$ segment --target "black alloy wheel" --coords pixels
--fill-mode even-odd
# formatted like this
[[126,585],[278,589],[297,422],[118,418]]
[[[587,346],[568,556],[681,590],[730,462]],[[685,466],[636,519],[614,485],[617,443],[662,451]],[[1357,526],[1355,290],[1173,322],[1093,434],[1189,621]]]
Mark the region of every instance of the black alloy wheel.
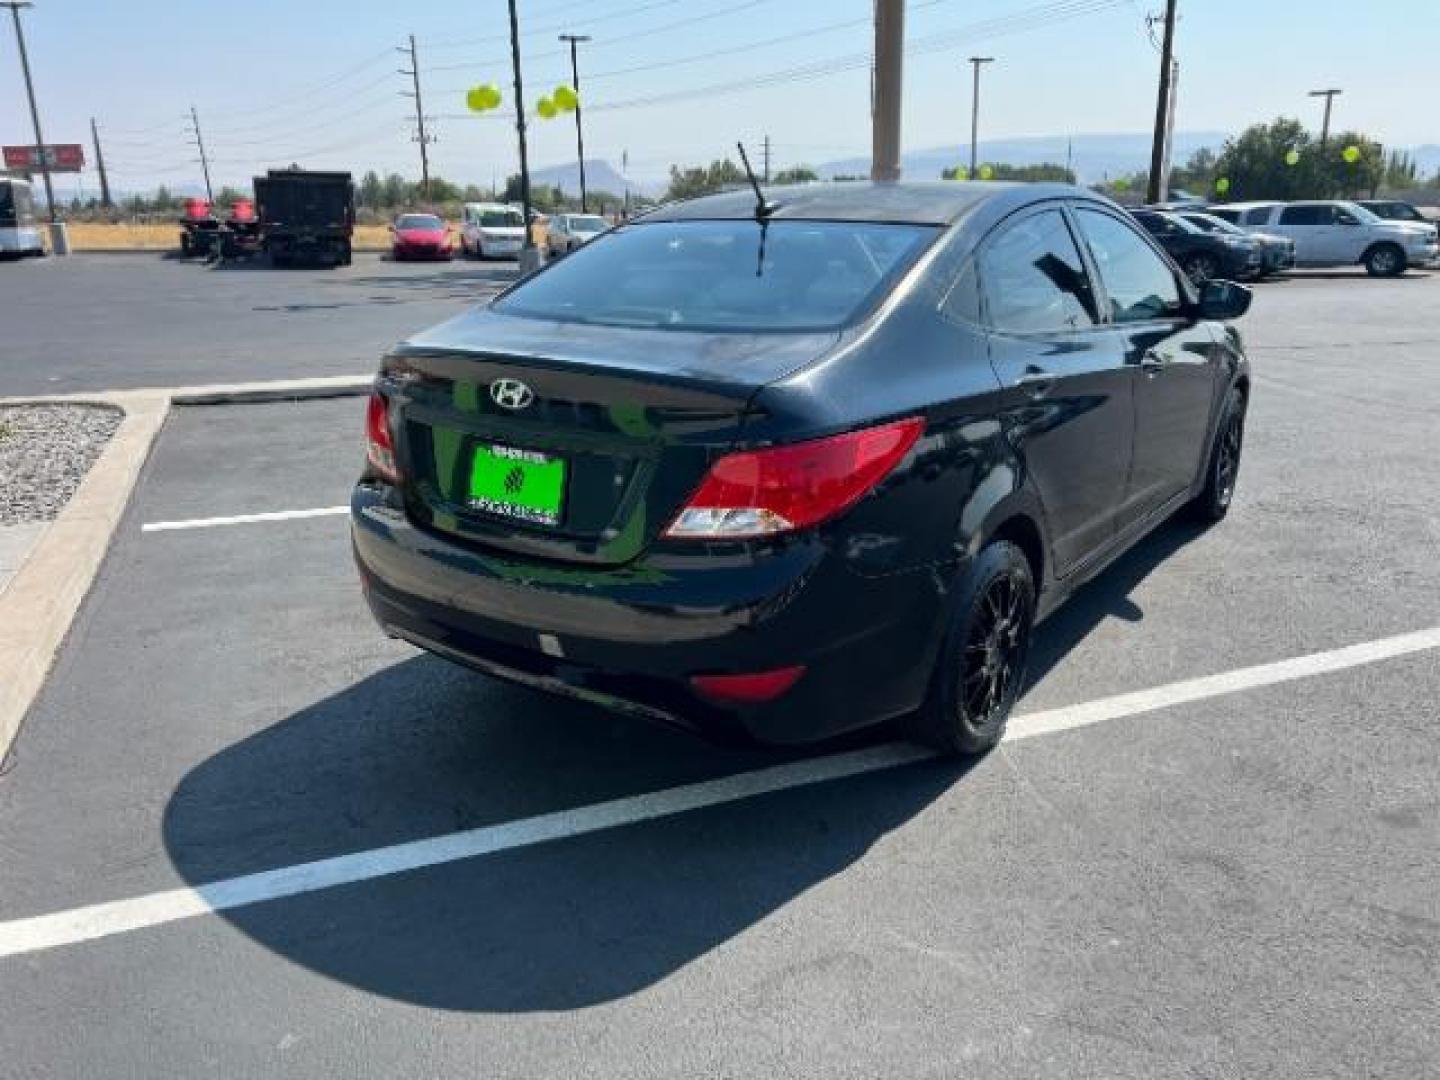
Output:
[[1193,517],[1205,522],[1218,522],[1226,516],[1234,497],[1243,449],[1247,400],[1240,388],[1232,388],[1227,397],[1212,445],[1204,487],[1191,505]]

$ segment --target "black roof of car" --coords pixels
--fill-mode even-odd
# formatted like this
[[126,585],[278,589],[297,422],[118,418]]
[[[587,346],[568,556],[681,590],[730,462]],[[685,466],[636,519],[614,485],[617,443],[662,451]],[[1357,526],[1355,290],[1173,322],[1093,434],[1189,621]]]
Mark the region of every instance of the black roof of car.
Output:
[[[1095,198],[1082,188],[1064,184],[1038,184],[991,182],[977,183],[944,181],[865,182],[843,181],[762,188],[767,200],[775,207],[770,220],[846,221],[945,225],[953,222],[980,204],[995,201],[1027,202],[1048,197]],[[721,220],[753,219],[755,208],[754,192],[747,187],[666,205],[644,215],[644,221]]]

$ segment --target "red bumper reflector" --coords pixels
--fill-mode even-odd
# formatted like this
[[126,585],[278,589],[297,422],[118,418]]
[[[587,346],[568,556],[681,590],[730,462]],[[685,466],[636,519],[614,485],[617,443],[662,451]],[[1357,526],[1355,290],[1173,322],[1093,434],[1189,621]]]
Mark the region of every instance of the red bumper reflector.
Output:
[[697,693],[719,704],[757,704],[774,700],[788,691],[806,671],[805,665],[796,665],[765,672],[738,674],[691,676],[690,683]]

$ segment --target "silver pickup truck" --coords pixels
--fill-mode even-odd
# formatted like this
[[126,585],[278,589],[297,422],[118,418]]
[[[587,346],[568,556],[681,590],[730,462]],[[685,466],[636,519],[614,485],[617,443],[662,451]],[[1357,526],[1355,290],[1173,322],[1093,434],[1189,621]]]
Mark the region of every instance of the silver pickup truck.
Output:
[[1342,200],[1319,201],[1233,203],[1209,209],[1249,231],[1281,235],[1295,241],[1295,258],[1297,267],[1330,267],[1362,265],[1374,276],[1398,276],[1408,268],[1432,263],[1440,256],[1435,225],[1385,220],[1355,203]]

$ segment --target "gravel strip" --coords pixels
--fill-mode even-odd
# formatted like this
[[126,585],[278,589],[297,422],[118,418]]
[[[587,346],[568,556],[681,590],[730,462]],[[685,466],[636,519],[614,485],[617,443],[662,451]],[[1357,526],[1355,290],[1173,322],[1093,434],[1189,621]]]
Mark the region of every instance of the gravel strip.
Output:
[[0,526],[52,520],[59,514],[123,419],[121,410],[105,406],[72,405],[0,407]]

